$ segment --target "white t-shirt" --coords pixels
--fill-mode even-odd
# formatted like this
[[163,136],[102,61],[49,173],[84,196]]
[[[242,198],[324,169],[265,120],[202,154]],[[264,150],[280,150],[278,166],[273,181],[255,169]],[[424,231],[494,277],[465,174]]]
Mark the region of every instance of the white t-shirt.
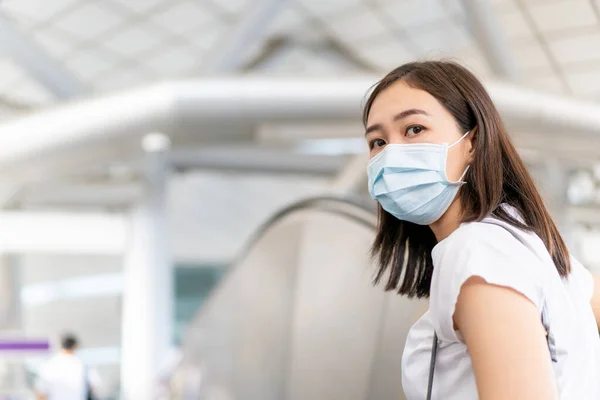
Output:
[[561,399],[572,400],[600,399],[600,340],[596,323],[590,303],[593,292],[593,279],[589,272],[576,260],[571,259],[572,272],[566,279],[561,278],[549,254],[540,238],[535,234],[518,229],[496,219],[488,218],[482,222],[464,223],[447,238],[436,245],[432,253],[434,269],[431,286],[429,310],[414,324],[408,335],[402,360],[402,377],[403,387],[408,400],[422,400],[426,398],[430,360],[434,330],[438,333],[439,343],[433,384],[432,399],[455,400],[469,400],[478,398],[475,378],[467,348],[460,334],[453,327],[453,316],[457,299],[462,285],[469,277],[478,276],[490,283],[511,288],[523,294],[536,305],[548,334],[548,339],[554,372]]
[[43,366],[40,370],[37,386],[37,390],[47,395],[49,400],[85,400],[87,395],[87,386],[88,384],[97,389],[99,385],[99,379],[96,373],[92,370],[88,370],[77,356],[72,354],[60,353],[53,357],[47,362]]

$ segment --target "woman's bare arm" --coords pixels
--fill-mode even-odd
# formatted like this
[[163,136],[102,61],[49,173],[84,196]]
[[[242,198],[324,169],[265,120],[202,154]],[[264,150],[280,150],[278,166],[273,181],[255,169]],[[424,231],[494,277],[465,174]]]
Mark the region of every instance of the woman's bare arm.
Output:
[[592,309],[599,329],[600,329],[600,278],[595,276],[594,277],[594,289],[592,297],[591,302]]
[[558,399],[558,395],[545,333],[539,311],[531,301],[517,291],[504,287],[490,284],[478,277],[471,277],[461,288],[454,315],[454,322],[464,339],[471,358],[480,400],[501,400]]

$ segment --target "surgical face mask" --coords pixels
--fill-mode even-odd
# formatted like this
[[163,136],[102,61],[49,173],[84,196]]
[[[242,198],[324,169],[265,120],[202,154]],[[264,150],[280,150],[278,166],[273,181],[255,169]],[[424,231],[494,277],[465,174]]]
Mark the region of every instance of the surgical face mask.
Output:
[[449,208],[462,184],[462,180],[467,170],[463,174],[457,183],[449,181],[446,174],[446,166],[449,149],[455,146],[470,133],[466,132],[461,138],[452,145],[423,143],[419,144],[389,144],[377,155],[371,159],[367,168],[369,191],[373,199],[379,202],[382,208],[400,220],[407,221],[421,225],[428,225],[438,220]]

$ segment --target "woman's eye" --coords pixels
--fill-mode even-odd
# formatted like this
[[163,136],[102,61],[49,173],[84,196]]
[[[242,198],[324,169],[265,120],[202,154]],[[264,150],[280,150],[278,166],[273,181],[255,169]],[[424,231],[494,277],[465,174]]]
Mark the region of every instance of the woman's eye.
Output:
[[407,128],[406,132],[406,136],[411,137],[415,136],[422,132],[424,128],[423,127],[418,125],[414,125]]
[[370,142],[370,149],[374,149],[379,148],[385,146],[386,142],[382,139],[375,139]]

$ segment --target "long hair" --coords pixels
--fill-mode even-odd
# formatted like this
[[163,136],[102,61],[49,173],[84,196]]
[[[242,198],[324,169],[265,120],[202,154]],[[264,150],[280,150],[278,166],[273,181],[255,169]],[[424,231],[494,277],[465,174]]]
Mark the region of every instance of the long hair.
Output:
[[[534,232],[541,238],[552,258],[560,277],[566,277],[570,272],[570,262],[567,248],[541,197],[507,133],[497,110],[485,88],[471,72],[456,63],[444,61],[424,61],[407,63],[393,70],[375,85],[364,107],[363,120],[365,127],[372,104],[379,94],[397,81],[402,81],[410,86],[427,92],[434,97],[451,113],[462,132],[473,131],[473,158],[464,180],[466,184],[462,186],[457,196],[462,206],[461,222],[479,221],[491,215],[521,229]],[[374,280],[377,285],[388,272],[385,290],[397,290],[400,294],[420,298],[429,296],[433,267],[431,252],[437,241],[430,228],[397,219],[379,206],[378,231],[372,247],[372,254],[379,266]],[[519,220],[506,211],[500,204],[507,204],[515,208],[523,219]]]

